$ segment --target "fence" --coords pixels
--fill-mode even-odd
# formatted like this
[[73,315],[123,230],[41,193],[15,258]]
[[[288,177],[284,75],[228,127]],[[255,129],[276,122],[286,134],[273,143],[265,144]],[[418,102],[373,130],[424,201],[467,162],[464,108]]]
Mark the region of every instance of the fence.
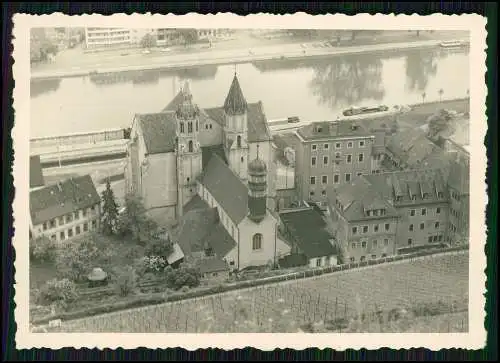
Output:
[[[462,253],[468,250],[468,246],[459,246],[444,249],[437,251],[422,251],[410,254],[387,257],[379,259],[334,266],[325,267],[316,269],[296,272],[254,280],[243,281],[212,287],[175,293],[167,296],[155,296],[140,297],[131,301],[125,301],[118,304],[101,306],[79,311],[63,313],[34,320],[32,324],[44,324],[53,319],[71,320],[116,311],[147,306],[169,302],[176,302],[195,298],[206,297],[242,289],[250,289],[265,285],[282,282],[311,278],[315,278],[326,274],[335,273],[342,273],[351,270],[400,261],[418,259],[428,256],[437,255]],[[113,287],[101,287],[86,290],[80,289],[87,298],[92,298],[92,295],[97,296],[113,293]],[[154,289],[154,287],[163,284],[165,280],[160,279],[141,283],[138,288]]]

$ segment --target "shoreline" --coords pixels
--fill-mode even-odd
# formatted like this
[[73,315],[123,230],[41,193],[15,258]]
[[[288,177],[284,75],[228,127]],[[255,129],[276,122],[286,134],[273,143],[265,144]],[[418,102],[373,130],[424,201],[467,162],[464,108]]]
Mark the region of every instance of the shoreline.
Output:
[[[137,65],[102,68],[94,69],[67,70],[56,72],[51,71],[47,72],[31,72],[31,81],[77,77],[81,77],[88,76],[92,74],[105,74],[132,71],[143,71],[191,68],[212,65],[222,65],[247,63],[260,61],[279,60],[297,60],[368,53],[385,52],[405,50],[415,50],[439,47],[443,40],[427,40],[425,41],[420,41],[401,43],[385,43],[373,45],[355,46],[348,47],[316,48],[299,49],[298,51],[281,52],[277,51],[265,54],[251,54],[237,55],[237,50],[231,55],[219,57],[205,58],[203,52],[198,53],[193,55],[198,59],[192,60],[176,61],[172,62],[167,59],[159,63]],[[464,50],[468,44],[468,40],[463,39],[457,40],[467,45],[459,48]],[[176,58],[173,55],[165,58]]]

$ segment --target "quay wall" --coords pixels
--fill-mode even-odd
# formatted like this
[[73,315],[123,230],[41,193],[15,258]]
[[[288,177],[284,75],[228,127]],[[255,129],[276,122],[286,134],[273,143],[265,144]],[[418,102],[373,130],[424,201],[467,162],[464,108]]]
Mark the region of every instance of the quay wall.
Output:
[[30,138],[30,148],[47,147],[60,145],[83,144],[94,144],[109,141],[122,140],[128,138],[128,133],[127,129],[122,128],[120,129],[111,129],[89,132],[74,133],[70,134]]

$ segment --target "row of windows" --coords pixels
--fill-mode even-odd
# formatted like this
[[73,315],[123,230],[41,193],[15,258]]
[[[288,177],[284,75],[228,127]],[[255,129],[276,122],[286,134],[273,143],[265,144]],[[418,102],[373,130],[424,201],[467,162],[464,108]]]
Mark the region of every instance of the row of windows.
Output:
[[[336,142],[335,144],[335,148],[337,149],[341,149],[343,145],[343,143],[341,142]],[[314,152],[315,151],[318,149],[318,145],[312,143],[311,148]],[[323,150],[328,150],[330,145],[329,143],[327,143],[323,144]],[[353,148],[353,143],[354,142],[351,141],[347,142],[347,148]],[[365,141],[359,141],[358,144],[359,147],[365,147]]]
[[[369,232],[369,226],[363,226],[358,229],[359,228],[355,226],[353,227],[352,228],[352,234],[357,234],[359,229],[359,231],[361,234],[365,234]],[[373,231],[376,232],[380,231],[379,230],[379,225],[377,224],[376,223],[373,227]],[[385,231],[389,231],[390,229],[390,223],[386,223],[384,226]]]
[[452,208],[450,208],[450,211],[451,215],[458,218],[461,217],[461,212],[456,210]]
[[456,232],[457,230],[457,228],[454,224],[450,223],[449,228],[452,232]]
[[[340,183],[340,174],[334,174],[333,179],[333,183],[336,184]],[[327,175],[323,175],[321,178],[322,185],[323,184],[328,184],[328,177]],[[351,173],[345,173],[345,182],[350,182],[351,180]],[[316,183],[316,178],[315,176],[311,176],[310,179],[310,183],[311,185],[315,185]],[[363,173],[357,173],[358,177],[359,176]]]
[[[76,211],[75,212],[67,214],[68,215],[58,217],[57,219],[55,218],[47,222],[44,222],[42,226],[43,226],[43,231],[61,226],[65,224],[73,222],[75,220],[79,220],[80,216],[80,211]],[[87,209],[82,209],[81,212],[83,218],[87,217]],[[93,206],[89,209],[93,212],[95,212],[97,208],[96,206]]]
[[[427,193],[423,193],[422,195],[422,199],[427,199],[431,197],[431,194]],[[397,195],[395,200],[399,202],[403,200],[403,196],[401,195]],[[445,195],[441,192],[438,192],[437,195],[439,199],[442,199],[444,196]],[[413,201],[417,200],[416,199],[416,195],[414,194],[409,198]]]
[[[366,260],[366,256],[361,256],[360,258],[360,262],[364,262]],[[377,255],[376,254],[372,254],[371,257],[371,259],[376,259],[377,257]],[[350,257],[350,262],[355,262],[355,258],[354,257]],[[381,255],[381,258],[383,258],[387,257],[387,253],[386,255],[385,253]]]
[[[59,238],[60,240],[64,240],[67,238],[71,238],[75,235],[78,235],[85,232],[89,231],[89,225],[86,221],[82,226],[79,225],[75,226],[74,232],[73,233],[73,228],[67,229],[69,230],[64,230],[59,232]],[[92,229],[96,229],[97,227],[97,221],[92,219],[91,223]],[[53,234],[49,237],[53,240],[57,240],[57,234]]]
[[[443,241],[443,235],[435,235],[433,236],[429,236],[428,239],[428,243],[439,242]],[[408,238],[407,242],[408,246],[411,246],[413,244],[413,240],[412,238]]]
[[[187,123],[188,133],[192,133],[193,131],[193,122],[191,121]],[[185,132],[185,126],[184,122],[180,122],[180,132],[183,133]],[[196,128],[196,131],[198,131],[198,122],[197,120],[195,124]]]
[[[435,229],[438,229],[440,226],[440,222],[435,222],[434,225]],[[420,230],[424,230],[425,228],[425,223],[420,223]],[[409,231],[414,231],[414,224],[410,224],[409,227]]]
[[[312,167],[317,165],[317,157],[312,155],[311,159],[311,163]],[[329,166],[329,157],[327,156],[323,156],[323,165],[327,166],[328,164]],[[346,163],[352,163],[352,154],[347,154],[346,157]],[[357,158],[358,162],[363,162],[364,160],[364,154],[360,153]],[[340,153],[336,153],[336,156],[333,163],[338,164],[340,157],[341,159]]]
[[[377,248],[378,246],[378,240],[373,240],[372,242],[372,246],[373,248]],[[367,247],[367,243],[366,241],[362,241],[360,245],[361,245],[361,248],[366,249]],[[354,249],[356,249],[358,245],[356,242],[352,242],[351,244],[351,248]],[[388,239],[384,239],[384,246],[386,246],[386,248],[389,244],[389,240]]]
[[[416,215],[416,211],[415,209],[411,209],[409,212],[410,217],[411,216],[415,216]],[[427,210],[426,208],[422,208],[421,211],[421,215],[424,216],[427,214]],[[436,214],[440,214],[441,213],[441,209],[442,208],[438,207],[436,209]]]

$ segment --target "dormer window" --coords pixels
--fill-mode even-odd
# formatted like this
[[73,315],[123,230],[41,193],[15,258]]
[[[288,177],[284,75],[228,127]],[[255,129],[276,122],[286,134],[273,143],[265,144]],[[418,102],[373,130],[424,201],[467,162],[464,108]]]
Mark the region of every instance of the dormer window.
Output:
[[373,213],[374,216],[378,216],[378,210],[374,210]]
[[369,210],[366,211],[367,216],[370,216],[371,215],[371,211]]
[[429,193],[423,193],[423,199],[427,199],[429,195],[427,194]]
[[403,199],[402,198],[401,196],[396,196],[396,201],[399,202]]
[[438,192],[438,198],[443,198],[443,193],[442,192]]
[[416,199],[416,195],[412,195],[411,198],[412,201],[415,201]]

